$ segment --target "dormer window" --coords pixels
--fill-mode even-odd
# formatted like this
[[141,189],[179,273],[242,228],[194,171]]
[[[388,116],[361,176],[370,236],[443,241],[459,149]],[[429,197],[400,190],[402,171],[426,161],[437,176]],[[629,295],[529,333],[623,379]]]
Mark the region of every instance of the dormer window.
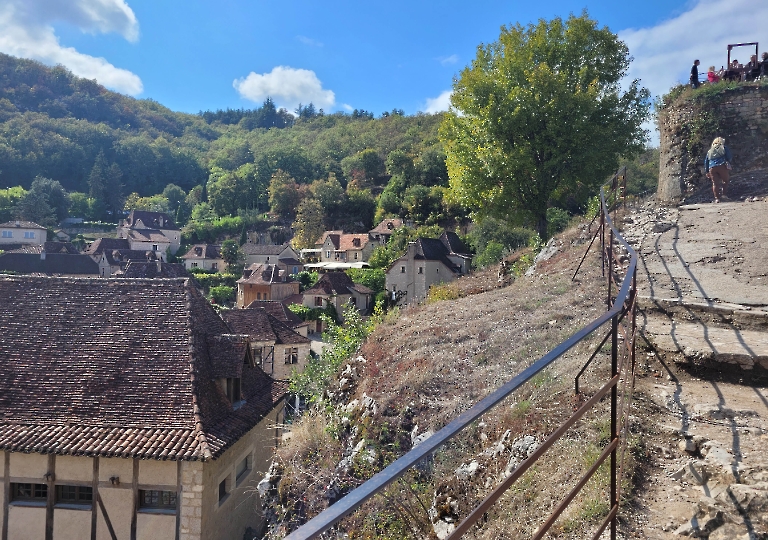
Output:
[[226,394],[229,401],[233,404],[241,400],[241,378],[226,378]]

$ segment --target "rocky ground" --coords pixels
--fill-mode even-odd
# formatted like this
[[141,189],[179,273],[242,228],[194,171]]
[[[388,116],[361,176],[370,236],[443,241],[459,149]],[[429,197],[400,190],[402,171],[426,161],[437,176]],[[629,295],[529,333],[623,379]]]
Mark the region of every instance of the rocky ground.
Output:
[[768,365],[768,286],[765,269],[768,229],[764,224],[768,203],[765,199],[766,171],[757,171],[733,178],[730,201],[714,204],[705,190],[678,207],[663,207],[648,203],[624,218],[624,233],[642,255],[639,281],[646,350],[639,352],[641,374],[637,381],[636,413],[641,420],[646,444],[646,457],[638,489],[622,526],[623,537],[654,539],[682,537],[743,540],[768,538],[768,377],[765,369]]

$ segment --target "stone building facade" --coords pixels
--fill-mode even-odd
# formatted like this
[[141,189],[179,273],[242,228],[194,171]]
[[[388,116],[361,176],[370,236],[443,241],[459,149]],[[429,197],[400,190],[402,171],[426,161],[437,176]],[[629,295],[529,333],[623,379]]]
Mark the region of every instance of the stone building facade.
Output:
[[757,83],[744,83],[735,88],[725,89],[715,95],[709,87],[706,93],[691,93],[688,89],[679,97],[659,111],[658,126],[660,133],[660,169],[657,196],[661,201],[676,201],[701,189],[710,189],[711,184],[704,174],[704,158],[713,138],[723,136],[732,153],[734,173],[758,169],[768,168],[768,88]]

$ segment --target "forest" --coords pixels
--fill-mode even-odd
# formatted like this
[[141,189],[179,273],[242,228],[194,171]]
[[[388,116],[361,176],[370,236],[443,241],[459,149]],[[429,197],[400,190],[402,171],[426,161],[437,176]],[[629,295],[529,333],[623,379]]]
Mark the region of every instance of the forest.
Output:
[[[187,238],[194,241],[219,241],[261,221],[294,226],[296,247],[308,247],[324,229],[342,229],[348,232],[365,232],[386,216],[399,216],[416,226],[456,227],[470,223],[470,213],[450,196],[445,150],[437,132],[445,114],[418,114],[409,116],[397,109],[377,115],[367,110],[328,114],[309,103],[291,112],[277,108],[270,98],[256,109],[205,111],[193,114],[175,112],[150,99],[135,99],[108,90],[93,81],[76,77],[63,66],[49,67],[37,62],[0,54],[0,222],[22,218],[52,227],[67,217],[80,217],[90,221],[116,222],[127,208],[170,212],[185,229]],[[493,240],[496,252],[514,248],[507,239],[520,237],[518,229],[526,223],[512,222],[481,227],[487,234],[471,245],[482,249]],[[567,201],[552,209],[555,228],[570,215],[585,211],[587,200]],[[640,183],[655,182],[653,166]],[[653,149],[644,161],[654,161]],[[644,163],[635,161],[638,171]]]

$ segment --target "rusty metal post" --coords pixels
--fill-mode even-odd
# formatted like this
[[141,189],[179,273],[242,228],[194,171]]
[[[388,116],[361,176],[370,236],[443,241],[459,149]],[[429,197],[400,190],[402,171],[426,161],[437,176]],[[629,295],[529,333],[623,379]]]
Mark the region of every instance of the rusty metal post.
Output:
[[[617,444],[611,453],[610,466],[611,471],[610,504],[611,511],[615,506],[618,510],[618,490],[617,467]],[[619,315],[615,315],[612,320],[612,336],[611,367],[612,377],[618,376],[618,333]],[[618,389],[616,384],[611,391],[611,441],[618,441],[618,412],[617,407]],[[611,540],[616,540],[616,514],[611,521]]]

